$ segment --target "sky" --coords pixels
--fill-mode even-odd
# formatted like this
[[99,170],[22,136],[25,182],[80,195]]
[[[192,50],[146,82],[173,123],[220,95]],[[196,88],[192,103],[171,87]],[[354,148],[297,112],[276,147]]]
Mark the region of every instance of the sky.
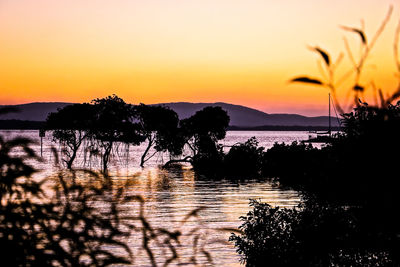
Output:
[[[397,84],[393,51],[394,33],[400,17],[400,2],[390,0],[160,0],[0,0],[0,104],[16,104],[34,102],[88,102],[95,98],[116,94],[128,103],[195,102],[224,102],[248,106],[270,113],[297,113],[311,116],[326,115],[328,106],[328,89],[288,82],[291,78],[302,75],[322,77],[318,66],[322,61],[318,54],[310,50],[307,46],[318,46],[328,52],[333,60],[343,53],[345,57],[338,71],[338,77],[352,68],[347,55],[342,37],[346,37],[355,57],[360,53],[359,36],[341,29],[340,25],[360,28],[363,24],[367,38],[372,38],[392,4],[394,9],[391,19],[369,56],[361,82],[366,85],[373,82],[387,93],[393,91]],[[338,92],[339,103],[349,103],[349,89],[345,85]],[[363,97],[365,101],[374,101],[373,89],[368,89]]]

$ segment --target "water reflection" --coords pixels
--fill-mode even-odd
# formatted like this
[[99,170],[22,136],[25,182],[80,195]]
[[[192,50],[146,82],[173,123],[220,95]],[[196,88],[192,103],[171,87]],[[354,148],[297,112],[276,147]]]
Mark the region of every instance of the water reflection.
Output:
[[[280,190],[268,182],[252,180],[244,181],[235,181],[223,180],[215,181],[196,177],[190,168],[183,166],[168,170],[157,168],[149,168],[131,178],[123,176],[113,176],[115,183],[124,184],[129,181],[127,190],[131,193],[141,195],[145,200],[145,215],[154,227],[166,227],[170,229],[177,229],[182,227],[182,221],[186,215],[196,209],[201,208],[196,217],[186,222],[183,228],[186,233],[200,227],[209,240],[205,241],[214,258],[214,262],[224,266],[237,265],[237,256],[232,245],[225,242],[231,233],[217,230],[223,228],[237,228],[240,224],[238,218],[249,211],[248,203],[251,198],[260,199],[273,205],[290,207],[298,204],[299,198],[297,192]],[[191,244],[185,244],[189,247],[183,248],[183,259],[191,256]],[[143,264],[148,264],[146,255],[137,256],[137,260]],[[130,212],[138,208],[136,203],[131,203]],[[134,242],[130,243],[134,246]]]
[[[238,218],[249,211],[249,199],[259,199],[274,206],[292,207],[298,204],[300,200],[297,192],[279,189],[271,183],[260,180],[245,180],[241,181],[219,180],[210,180],[203,177],[196,177],[189,166],[180,166],[166,170],[158,167],[161,156],[148,162],[149,166],[143,169],[138,167],[138,157],[141,153],[142,147],[120,147],[120,151],[115,152],[114,159],[110,167],[110,171],[115,187],[125,187],[127,194],[141,196],[145,201],[145,216],[154,228],[182,229],[184,236],[180,249],[181,257],[181,262],[189,262],[193,252],[193,242],[198,242],[207,247],[213,258],[214,266],[238,266],[238,257],[232,244],[226,244],[230,233],[219,229],[226,228],[237,228],[241,223]],[[278,138],[277,132],[229,132],[225,144],[232,144],[243,141],[255,135],[261,140],[260,145],[272,145]],[[60,170],[60,166],[54,163],[54,155],[50,152],[53,145],[59,150],[55,144],[51,142],[51,138],[48,134],[44,140],[43,151],[44,162],[36,163],[36,168],[43,170],[40,175],[51,175]],[[137,235],[133,235],[128,241],[135,254],[135,265],[150,265],[149,259],[141,247],[141,241]],[[91,160],[81,151],[78,155],[76,168],[86,168],[98,170],[101,166],[95,156]],[[138,216],[140,204],[136,201],[131,201],[121,208],[126,217]],[[38,140],[37,131],[1,131],[8,139],[17,136],[22,136]],[[282,138],[288,142],[299,140],[307,133],[302,132],[285,133]],[[195,216],[190,217],[183,225],[182,220],[195,209],[199,209]],[[152,244],[155,253],[161,255],[165,249],[159,248],[156,244]],[[193,231],[198,232],[202,238],[197,241],[193,240]],[[195,251],[199,254],[199,260],[207,261],[207,257],[199,251]],[[93,183],[84,177],[80,177],[82,183]],[[40,153],[40,145],[38,141],[34,149]],[[97,208],[102,209],[101,202]]]

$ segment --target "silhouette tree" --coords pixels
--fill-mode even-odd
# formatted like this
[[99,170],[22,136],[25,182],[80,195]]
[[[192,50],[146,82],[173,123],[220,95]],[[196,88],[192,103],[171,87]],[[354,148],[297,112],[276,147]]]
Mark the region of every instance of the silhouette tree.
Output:
[[133,122],[132,108],[116,95],[112,95],[105,98],[93,100],[95,115],[90,128],[88,135],[91,139],[93,141],[97,142],[102,152],[102,158],[103,172],[106,173],[113,146],[116,142],[130,143],[136,145],[140,144],[144,139],[139,130],[139,125]]
[[[170,146],[178,148],[178,152],[183,150],[179,150],[184,143],[190,150],[192,154],[182,159],[174,159],[169,161],[164,165],[165,167],[176,162],[190,162],[194,167],[195,171],[203,171],[208,170],[207,173],[211,173],[217,170],[214,167],[220,166],[223,157],[222,148],[216,143],[225,137],[227,128],[229,124],[230,119],[226,111],[219,107],[212,107],[210,106],[198,111],[192,116],[186,119],[180,121],[179,133],[176,136],[175,142]],[[175,140],[169,139],[173,142]]]
[[214,149],[212,143],[215,147],[217,142],[225,137],[227,128],[229,124],[230,119],[226,111],[219,107],[213,107],[209,106],[211,107],[206,107],[199,111],[189,118],[181,120],[181,128],[186,138],[186,143],[192,151],[193,156],[203,152],[207,153],[210,149]]
[[81,145],[86,138],[88,130],[92,127],[91,123],[95,117],[95,111],[93,105],[85,103],[83,104],[75,104],[66,106],[56,112],[49,114],[46,121],[46,128],[52,130],[53,141],[57,141],[63,145],[63,154],[67,157],[63,160],[66,164],[68,169],[72,169],[72,166]]
[[[143,167],[145,162],[154,156],[158,152],[167,150],[173,154],[181,154],[182,146],[177,145],[180,140],[174,140],[176,137],[179,120],[177,113],[169,108],[162,106],[153,106],[141,104],[134,107],[133,110],[134,116],[138,119],[140,127],[140,134],[144,136],[148,142],[145,150],[141,157],[140,166]],[[155,148],[155,152],[151,155],[146,157],[153,146]]]

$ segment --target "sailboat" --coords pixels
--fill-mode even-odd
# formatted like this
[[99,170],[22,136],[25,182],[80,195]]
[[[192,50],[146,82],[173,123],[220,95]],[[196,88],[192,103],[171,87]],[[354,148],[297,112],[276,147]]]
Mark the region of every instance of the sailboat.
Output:
[[329,122],[328,127],[328,131],[324,132],[311,131],[308,133],[313,133],[318,135],[315,137],[311,137],[313,136],[309,135],[309,139],[303,142],[314,143],[328,143],[332,141],[331,118],[331,96],[329,92],[329,100],[328,98],[329,104],[329,110],[328,115],[329,113],[328,120]]

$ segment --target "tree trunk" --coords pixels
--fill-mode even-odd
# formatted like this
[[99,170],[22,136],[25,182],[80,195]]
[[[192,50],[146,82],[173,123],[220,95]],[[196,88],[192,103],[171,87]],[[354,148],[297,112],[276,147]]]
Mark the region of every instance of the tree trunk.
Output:
[[142,155],[141,158],[140,167],[144,168],[142,167],[144,167],[145,160],[146,162],[145,158],[149,151],[153,143],[153,141],[150,137],[148,140],[149,140],[148,145],[146,149]]
[[74,149],[72,153],[72,155],[68,161],[67,163],[67,167],[70,171],[72,169],[72,165],[74,160],[75,160],[77,152],[77,151],[79,147],[75,149]]
[[110,155],[112,148],[113,143],[109,143],[111,144],[106,145],[105,150],[103,156],[103,173],[106,174],[107,172],[108,163]]

